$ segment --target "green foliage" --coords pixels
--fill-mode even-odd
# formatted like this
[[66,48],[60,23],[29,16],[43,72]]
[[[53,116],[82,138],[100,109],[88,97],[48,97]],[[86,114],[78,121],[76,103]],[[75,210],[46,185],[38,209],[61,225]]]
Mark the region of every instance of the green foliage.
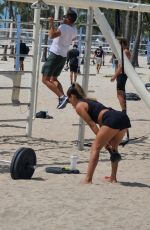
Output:
[[0,2],[0,14],[3,14],[3,11],[6,5],[4,1],[2,0]]

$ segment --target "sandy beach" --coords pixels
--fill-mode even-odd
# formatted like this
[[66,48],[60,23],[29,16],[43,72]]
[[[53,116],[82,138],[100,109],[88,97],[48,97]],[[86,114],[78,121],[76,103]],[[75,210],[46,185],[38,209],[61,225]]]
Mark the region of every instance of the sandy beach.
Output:
[[[0,230],[27,230],[31,229],[42,230],[84,230],[88,229],[95,230],[150,230],[150,118],[150,110],[142,100],[138,101],[127,101],[127,106],[128,114],[131,120],[132,127],[130,130],[130,142],[124,147],[120,146],[120,152],[122,156],[122,160],[119,165],[118,178],[118,183],[114,184],[101,182],[101,178],[110,174],[110,162],[108,153],[104,148],[101,152],[99,162],[95,172],[92,185],[83,185],[79,183],[85,175],[90,151],[90,147],[85,147],[83,151],[79,151],[77,147],[79,123],[79,118],[70,104],[63,110],[56,109],[57,103],[57,97],[42,84],[40,75],[39,82],[37,108],[37,112],[43,110],[47,109],[49,114],[54,119],[35,119],[33,123],[33,133],[31,138],[25,136],[25,122],[0,122],[0,159],[10,160],[18,148],[23,147],[30,147],[34,149],[37,157],[37,167],[31,180],[12,180],[9,171],[9,164],[0,163]],[[119,104],[116,95],[116,84],[109,81],[111,77],[105,77],[112,75],[114,71],[110,62],[110,56],[107,56],[99,75],[95,74],[96,72],[95,66],[91,65],[89,81],[89,96],[95,97],[107,106],[120,110]],[[49,166],[70,167],[70,155],[78,155],[78,161],[77,167],[80,171],[80,174],[62,174],[58,175],[54,174],[46,173],[45,168]],[[26,118],[27,107],[23,106],[1,106],[0,113],[0,120],[14,118]],[[140,67],[135,69],[144,83],[149,82],[150,75],[150,71],[147,64],[146,56],[140,56],[139,61]],[[63,71],[59,79],[64,87],[65,93],[70,83],[69,72]],[[11,102],[11,90],[0,90],[0,103]],[[13,70],[13,59],[9,57],[7,62],[0,60],[0,70]],[[86,125],[85,138],[85,144],[93,141],[94,135]],[[0,75],[0,86],[12,86],[12,81],[8,78],[2,75]],[[21,86],[29,86],[31,78],[28,74],[23,74]],[[28,91],[23,89],[20,93],[20,101],[24,102],[28,101]],[[137,93],[134,87],[128,78],[126,90],[128,92]],[[25,59],[25,70],[31,70],[31,60],[29,57]],[[82,75],[79,75],[77,81],[82,83]],[[40,70],[43,64],[44,63],[40,63]]]

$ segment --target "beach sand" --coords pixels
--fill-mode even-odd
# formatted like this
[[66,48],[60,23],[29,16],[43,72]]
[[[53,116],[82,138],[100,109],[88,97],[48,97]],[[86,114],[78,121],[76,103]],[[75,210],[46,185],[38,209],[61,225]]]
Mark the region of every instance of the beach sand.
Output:
[[[102,182],[101,178],[110,174],[110,162],[108,153],[104,148],[101,152],[99,162],[95,171],[92,185],[84,185],[80,184],[81,179],[85,176],[90,151],[90,147],[85,147],[83,151],[79,151],[77,147],[79,123],[79,118],[70,104],[63,110],[56,109],[57,103],[57,97],[47,89],[41,82],[41,75],[39,81],[37,111],[48,109],[49,114],[54,119],[35,119],[33,123],[32,139],[25,136],[25,122],[0,122],[0,159],[10,160],[17,149],[21,147],[30,147],[34,149],[37,157],[37,168],[34,173],[31,180],[12,180],[9,171],[9,164],[0,163],[0,230],[27,230],[31,229],[42,230],[84,230],[88,229],[97,230],[150,230],[150,111],[143,101],[127,101],[127,106],[128,114],[131,120],[132,127],[130,130],[130,142],[124,147],[120,146],[120,152],[122,156],[122,160],[119,164],[118,179],[118,183],[114,184]],[[118,101],[116,97],[116,84],[111,82],[109,77],[105,76],[113,74],[114,70],[109,62],[110,56],[106,57],[105,66],[102,67],[99,75],[91,75],[89,79],[89,96],[94,97],[106,105],[119,110],[120,109]],[[45,172],[45,168],[49,166],[70,167],[70,155],[78,155],[78,161],[77,167],[80,171],[80,174],[62,174],[58,175]],[[0,119],[18,118],[25,118],[26,114],[27,108],[23,106],[16,107],[12,106],[1,106]],[[139,62],[141,68],[135,68],[144,83],[149,82],[149,72],[146,57],[140,57]],[[69,72],[63,71],[59,79],[61,81],[65,92],[70,84],[69,76]],[[0,103],[11,101],[11,91],[0,90]],[[0,70],[13,69],[13,60],[9,57],[7,62],[0,61]],[[89,143],[93,140],[94,136],[90,129],[86,125],[85,136],[85,143]],[[8,86],[12,84],[12,81],[6,77],[1,76],[0,81],[1,86]],[[22,78],[22,86],[26,86],[30,85],[30,77],[26,73]],[[28,102],[28,92],[21,90],[20,97],[21,102]],[[126,86],[127,92],[137,93],[129,79]],[[26,58],[25,63],[25,70],[31,70],[31,62],[30,58]],[[91,74],[96,73],[95,66],[91,66]],[[82,76],[78,75],[78,82],[82,83]]]

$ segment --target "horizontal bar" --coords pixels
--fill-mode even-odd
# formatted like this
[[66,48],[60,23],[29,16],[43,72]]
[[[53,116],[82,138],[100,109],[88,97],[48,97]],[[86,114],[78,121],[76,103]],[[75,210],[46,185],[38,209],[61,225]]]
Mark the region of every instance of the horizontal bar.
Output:
[[[33,29],[23,28],[21,28],[21,32],[26,32],[30,33],[33,32]],[[10,27],[6,27],[8,28],[0,28],[0,31],[6,31],[6,32],[10,31]],[[14,32],[17,32],[17,28],[12,28],[13,33]]]
[[8,22],[12,23],[14,21],[10,19],[0,19],[0,22]]
[[[0,23],[10,23],[17,24],[17,21],[6,19],[0,19]],[[24,25],[35,25],[35,23],[34,22],[30,23],[32,22],[22,22],[19,24]]]
[[[49,21],[49,19],[47,18],[40,18],[41,21]],[[61,22],[63,20],[54,20],[54,22]]]
[[96,91],[94,90],[88,90],[89,93],[94,93]]
[[27,106],[25,105],[29,106],[31,104],[29,103],[20,103],[16,104],[12,103],[0,103],[0,106],[22,106],[20,105]]
[[[59,5],[69,7],[84,9],[89,9],[89,7],[96,8],[116,9],[119,9],[125,11],[129,11],[146,12],[150,13],[150,4],[143,4],[127,2],[122,1],[108,0],[60,0],[44,0],[45,3],[49,5]],[[33,3],[33,0],[21,0],[21,2],[24,2]],[[11,1],[20,2],[20,0],[9,0]]]
[[[18,38],[12,37],[6,37],[0,36],[0,40],[2,41],[5,40],[3,41],[9,40],[7,41],[11,40],[15,40],[13,41],[18,40]],[[34,41],[36,39],[30,38],[25,38],[26,41]],[[21,40],[21,39],[20,38],[20,40]],[[24,39],[23,38],[23,40],[24,40]]]
[[16,86],[12,87],[0,87],[0,90],[4,90],[2,89],[6,90],[9,89],[7,90],[12,89],[31,89],[31,87],[19,87]]
[[0,54],[0,56],[4,56],[17,57],[17,56],[24,57],[33,57],[33,55],[25,55],[19,54],[21,55],[9,54]]
[[9,119],[7,120],[0,120],[0,122],[17,122],[24,121],[28,121],[28,119]]
[[[82,25],[87,26],[92,25],[90,26],[97,27],[99,26],[97,24],[93,24],[83,23],[79,23],[80,27]],[[85,36],[86,36],[86,35],[85,34]]]
[[[96,74],[94,73],[90,73],[89,76],[96,76]],[[86,74],[79,74],[82,76],[86,76]]]
[[16,70],[12,71],[8,71],[0,70],[0,75],[4,74],[9,75],[10,74],[14,74],[14,76],[15,78],[17,74],[22,75],[25,73],[32,73],[32,71],[14,71]]

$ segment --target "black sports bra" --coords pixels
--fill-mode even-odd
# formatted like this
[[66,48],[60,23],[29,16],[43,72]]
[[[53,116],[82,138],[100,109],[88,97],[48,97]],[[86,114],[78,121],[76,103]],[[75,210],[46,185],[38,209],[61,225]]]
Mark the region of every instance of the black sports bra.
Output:
[[81,101],[87,102],[88,104],[88,111],[87,111],[89,115],[95,123],[98,123],[98,117],[100,112],[105,109],[107,109],[109,108],[104,106],[104,105],[97,101],[90,99],[82,99]]

